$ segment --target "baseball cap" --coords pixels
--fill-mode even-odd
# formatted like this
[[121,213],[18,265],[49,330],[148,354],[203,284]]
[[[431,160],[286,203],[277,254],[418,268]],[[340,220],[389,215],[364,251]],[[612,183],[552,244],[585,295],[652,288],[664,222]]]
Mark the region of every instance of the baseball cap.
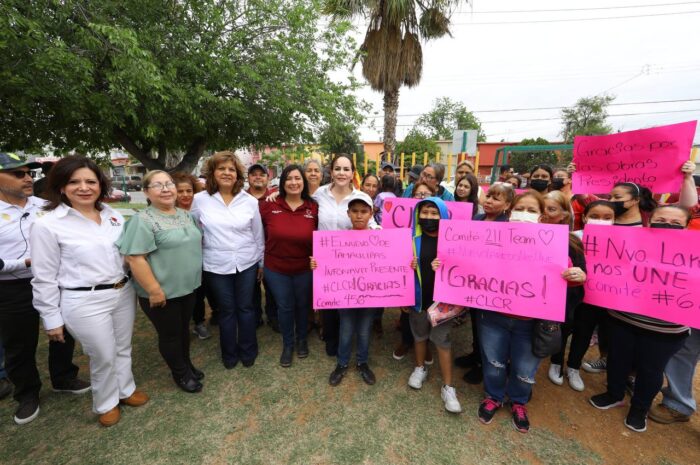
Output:
[[248,174],[249,174],[256,169],[262,170],[266,175],[269,175],[268,168],[263,165],[259,163],[258,163],[251,165],[248,169]]
[[394,171],[396,171],[397,167],[393,164],[385,161],[386,162],[382,162],[381,167],[382,170],[386,168],[390,168]]
[[371,210],[374,206],[374,205],[371,198],[366,194],[362,192],[356,192],[353,196],[352,200],[348,203],[348,208],[349,208],[355,203],[360,202],[368,206],[369,206]]
[[25,156],[18,155],[14,153],[8,152],[0,152],[0,170],[9,170],[14,169],[25,166],[31,169],[37,169],[41,167],[41,164],[36,162],[29,162]]
[[414,165],[410,170],[408,174],[410,179],[416,180],[419,178],[421,173],[423,169],[423,165]]

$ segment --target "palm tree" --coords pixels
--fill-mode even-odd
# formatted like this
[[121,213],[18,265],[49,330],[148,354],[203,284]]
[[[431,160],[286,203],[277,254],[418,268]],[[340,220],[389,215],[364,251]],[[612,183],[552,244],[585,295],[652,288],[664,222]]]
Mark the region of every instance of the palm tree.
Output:
[[369,20],[369,25],[362,45],[358,54],[362,64],[363,75],[374,90],[384,93],[384,151],[393,153],[396,145],[396,127],[399,98],[399,90],[402,85],[414,88],[421,80],[423,58],[420,40],[429,40],[449,35],[450,15],[460,0],[325,0],[323,12],[337,19],[349,19],[359,16]]

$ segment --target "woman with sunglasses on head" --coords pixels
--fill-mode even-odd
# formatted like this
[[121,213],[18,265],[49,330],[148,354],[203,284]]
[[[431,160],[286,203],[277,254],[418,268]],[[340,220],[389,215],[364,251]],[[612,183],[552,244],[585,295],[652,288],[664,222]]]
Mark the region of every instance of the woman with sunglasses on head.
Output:
[[36,220],[30,236],[32,255],[34,305],[41,314],[49,340],[63,342],[66,329],[79,341],[89,358],[93,399],[93,410],[103,426],[112,426],[120,420],[119,405],[141,406],[149,400],[146,394],[137,390],[132,372],[131,345],[135,311],[135,292],[115,243],[122,233],[124,220],[122,216],[103,202],[109,190],[109,182],[96,164],[88,158],[72,156],[61,159],[50,172],[46,193],[48,201],[45,210],[49,213]]
[[[610,317],[610,349],[607,366],[607,391],[591,397],[589,402],[596,408],[604,410],[623,405],[628,374],[634,370],[635,378],[630,406],[623,424],[635,432],[646,431],[648,413],[654,398],[659,392],[663,384],[663,370],[670,359],[683,345],[690,332],[687,326],[673,323],[646,316],[619,311],[609,310]],[[686,228],[690,219],[690,214],[687,209],[679,206],[660,206],[652,211],[649,221],[649,227],[682,230]]]
[[185,392],[196,393],[201,391],[204,373],[194,367],[190,358],[189,324],[196,301],[195,291],[201,286],[202,262],[202,236],[193,219],[187,211],[176,207],[177,195],[177,186],[170,175],[163,171],[155,170],[148,173],[143,179],[143,190],[146,194],[149,206],[132,217],[125,226],[121,236],[116,244],[129,265],[135,279],[135,286],[140,306],[155,328],[158,336],[158,347],[161,355],[165,361],[177,386]]

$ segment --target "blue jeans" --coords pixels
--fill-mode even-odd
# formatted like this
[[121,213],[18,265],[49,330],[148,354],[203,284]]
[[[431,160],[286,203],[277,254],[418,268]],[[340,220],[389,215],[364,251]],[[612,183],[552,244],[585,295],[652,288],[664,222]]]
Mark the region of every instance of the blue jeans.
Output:
[[257,357],[258,349],[256,332],[257,326],[256,315],[253,303],[254,286],[258,283],[256,279],[258,266],[255,264],[249,268],[234,274],[222,275],[205,271],[204,275],[207,282],[207,288],[213,295],[217,304],[219,313],[220,342],[223,361],[225,365],[233,365],[239,361],[252,361]]
[[362,363],[367,363],[368,359],[371,326],[376,314],[376,308],[356,308],[352,309],[342,309],[338,311],[340,322],[338,354],[337,360],[339,365],[344,366],[348,366],[351,355],[353,335],[357,335],[356,361],[358,365]]
[[277,317],[282,335],[284,347],[293,348],[295,341],[301,341],[306,340],[308,327],[308,310],[311,306],[312,278],[312,272],[308,271],[294,275],[289,275],[276,272],[266,267],[264,271],[265,279],[267,283],[266,290],[271,293],[277,305]]
[[498,402],[503,402],[506,396],[513,402],[524,405],[528,402],[535,379],[535,374],[542,359],[535,356],[532,352],[532,335],[534,320],[520,320],[492,311],[480,311],[477,320],[483,364],[484,385],[487,396]]
[[665,368],[665,372],[668,382],[668,386],[662,389],[663,397],[662,403],[672,409],[685,415],[691,415],[696,411],[697,407],[696,402],[693,396],[693,380],[697,363],[700,361],[700,331],[694,329],[691,334],[685,341],[683,346],[668,362]]

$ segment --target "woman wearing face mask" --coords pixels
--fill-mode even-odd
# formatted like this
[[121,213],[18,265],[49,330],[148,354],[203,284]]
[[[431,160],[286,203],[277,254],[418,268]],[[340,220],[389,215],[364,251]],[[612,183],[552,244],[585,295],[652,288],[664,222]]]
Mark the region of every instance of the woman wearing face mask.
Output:
[[648,222],[648,215],[653,209],[657,207],[657,202],[653,199],[651,191],[647,188],[634,183],[628,183],[617,183],[611,191],[610,196],[610,201],[613,205],[615,209],[615,225],[625,226],[641,227]]
[[[318,204],[318,230],[346,230],[351,229],[352,225],[347,213],[350,200],[366,195],[353,187],[352,182],[355,172],[355,168],[351,157],[347,154],[342,153],[336,155],[333,159],[330,166],[331,172],[331,183],[319,187],[312,197]],[[328,356],[337,356],[339,340],[339,318],[337,310],[322,310],[321,315],[323,335]],[[371,228],[376,228],[376,223],[372,217],[369,224]]]
[[[482,355],[490,362],[483,365],[486,398],[479,404],[478,417],[483,424],[489,424],[507,396],[511,400],[512,423],[517,431],[524,433],[529,432],[529,421],[525,405],[529,401],[536,372],[541,360],[532,353],[532,335],[534,324],[534,319],[508,315],[493,311],[480,311],[478,319],[478,327]],[[542,218],[544,210],[544,201],[541,195],[532,190],[515,197],[512,206],[510,221],[537,223]],[[562,272],[562,278],[573,284],[580,285],[586,280],[585,272],[578,267],[570,267]],[[510,370],[504,369],[509,364]]]
[[[562,369],[565,349],[567,345],[567,340],[572,333],[575,325],[583,318],[580,307],[585,293],[581,283],[570,283],[567,289],[565,323],[561,325],[562,341],[562,348],[560,352],[552,356],[548,374],[550,381],[557,385],[562,385],[564,375]],[[542,219],[542,223],[555,224],[564,224],[571,228],[572,222],[571,207],[568,200],[562,192],[552,191],[544,196],[545,214]],[[586,265],[581,239],[576,235],[569,233],[569,261],[571,266],[580,268],[585,275]],[[566,373],[569,384],[574,390],[581,391],[585,388],[579,372],[581,359],[576,360],[569,357]]]
[[478,189],[478,182],[475,176],[471,174],[467,174],[459,180],[456,187],[454,195],[455,195],[455,201],[460,202],[470,202],[473,207],[473,217],[483,212],[483,207],[479,206]]
[[[499,222],[508,221],[508,212],[514,199],[514,190],[511,184],[507,183],[497,182],[490,186],[485,197],[485,201],[483,205],[484,212],[476,215],[473,219],[476,221],[495,221]],[[463,377],[464,381],[470,384],[478,384],[482,382],[483,376],[479,334],[477,322],[480,310],[472,308],[470,314],[472,337],[472,345],[473,351],[469,354],[455,358],[455,365],[468,370]]]
[[542,194],[546,192],[549,188],[553,177],[553,171],[550,165],[543,164],[534,166],[530,171],[529,183],[528,187]]
[[[668,361],[683,345],[685,339],[689,334],[689,327],[631,313],[610,310],[610,352],[608,358],[607,383],[607,391],[591,397],[590,402],[594,407],[603,410],[623,405],[628,373],[635,369],[636,375],[630,408],[624,422],[627,427],[636,432],[642,432],[646,430],[648,412],[653,400],[660,390],[663,383],[663,371]],[[688,210],[678,206],[663,206],[653,210],[650,219],[650,228],[684,229],[688,224],[690,217]]]

